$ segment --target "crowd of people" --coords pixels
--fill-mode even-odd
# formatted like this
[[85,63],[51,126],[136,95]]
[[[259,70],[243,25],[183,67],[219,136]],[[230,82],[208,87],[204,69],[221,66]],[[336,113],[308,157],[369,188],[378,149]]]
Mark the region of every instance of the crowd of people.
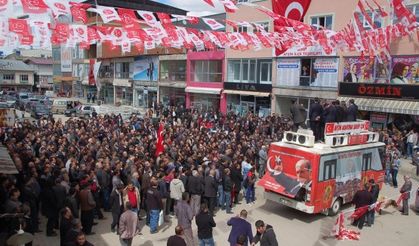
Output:
[[[94,218],[104,219],[104,211],[111,212],[113,221],[109,229],[119,234],[123,245],[128,245],[137,231],[132,226],[133,216],[127,210],[134,212],[138,218],[145,219],[151,233],[158,232],[158,225],[183,212],[190,205],[193,212],[184,217],[187,222],[191,216],[197,219],[205,210],[200,205],[206,204],[209,215],[214,216],[217,211],[231,214],[232,207],[243,199],[250,205],[255,201],[255,189],[256,171],[264,170],[262,163],[266,163],[268,143],[281,140],[284,131],[289,129],[290,123],[281,117],[271,116],[262,119],[251,114],[241,117],[231,114],[223,116],[213,112],[199,113],[181,108],[162,109],[158,118],[133,116],[125,122],[120,115],[97,116],[87,119],[71,118],[65,121],[43,118],[35,122],[24,121],[15,123],[15,127],[1,132],[0,139],[7,147],[19,172],[17,175],[1,175],[1,213],[25,214],[19,218],[5,218],[1,230],[4,238],[10,237],[20,225],[24,225],[25,232],[38,233],[45,229],[39,227],[39,214],[47,218],[45,232],[48,237],[60,236],[62,245],[88,245],[81,238],[94,233]],[[164,151],[156,154],[157,135],[160,123],[164,125],[163,134]],[[187,234],[192,231],[186,222],[182,230]]]
[[[112,219],[109,229],[119,235],[121,245],[131,245],[133,237],[139,233],[138,219],[145,220],[152,234],[157,233],[161,224],[176,216],[179,224],[175,229],[176,234],[169,241],[176,245],[181,238],[188,245],[213,245],[212,228],[216,226],[213,217],[218,213],[232,214],[232,207],[241,202],[245,202],[251,206],[255,201],[255,191],[256,175],[264,175],[269,143],[282,139],[283,133],[295,127],[304,127],[304,121],[298,120],[296,111],[301,111],[300,105],[295,104],[291,109],[293,121],[285,117],[273,116],[260,118],[250,113],[243,117],[232,114],[222,115],[213,111],[200,112],[179,107],[161,108],[156,112],[157,118],[150,114],[143,116],[132,115],[127,121],[120,115],[95,116],[88,119],[71,118],[64,122],[53,118],[42,118],[35,122],[24,121],[15,123],[15,127],[0,132],[0,140],[7,148],[19,172],[16,176],[0,174],[1,188],[0,195],[1,213],[20,215],[3,218],[0,224],[1,240],[10,237],[21,224],[28,233],[40,233],[44,228],[39,227],[40,213],[47,218],[45,232],[48,237],[60,236],[60,245],[91,245],[86,239],[86,235],[94,234],[95,217],[100,220],[105,219],[103,211],[111,213]],[[263,245],[278,245],[272,227],[259,220],[255,225],[257,232],[256,237],[248,229],[229,238],[230,245],[245,245],[259,242]],[[310,125],[319,141],[322,137],[322,125],[330,120],[338,121],[339,107],[337,103],[322,105],[317,100],[309,111]],[[194,242],[192,227],[193,219],[198,227],[198,242]],[[353,111],[356,119],[357,106],[350,100],[348,109],[344,112]],[[156,143],[161,133],[163,151],[159,151]],[[383,134],[383,141],[388,141],[389,147],[395,143]],[[237,218],[246,219],[247,213],[244,209]],[[233,229],[238,222],[233,218],[228,223]],[[343,113],[349,122],[352,114]],[[393,182],[398,173],[391,171]],[[264,240],[269,240],[269,244],[262,244]],[[330,114],[336,114],[332,120]]]

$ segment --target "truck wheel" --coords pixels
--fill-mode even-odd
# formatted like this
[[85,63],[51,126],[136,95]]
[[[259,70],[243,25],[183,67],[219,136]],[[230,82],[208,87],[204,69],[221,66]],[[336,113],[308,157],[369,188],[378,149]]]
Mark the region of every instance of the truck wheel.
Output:
[[342,203],[342,202],[341,198],[337,198],[333,203],[331,207],[331,208],[328,209],[328,215],[330,216],[334,216],[339,213]]

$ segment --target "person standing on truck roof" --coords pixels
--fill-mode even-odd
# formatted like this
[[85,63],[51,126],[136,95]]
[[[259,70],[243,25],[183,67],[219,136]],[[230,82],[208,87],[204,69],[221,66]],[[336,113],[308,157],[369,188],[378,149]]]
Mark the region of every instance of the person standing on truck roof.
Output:
[[306,128],[307,128],[305,123],[307,115],[306,111],[307,111],[303,106],[302,104],[298,104],[296,100],[292,100],[292,105],[290,109],[290,112],[292,116],[293,123],[293,129],[292,129],[294,132],[297,131],[300,126],[305,129]]

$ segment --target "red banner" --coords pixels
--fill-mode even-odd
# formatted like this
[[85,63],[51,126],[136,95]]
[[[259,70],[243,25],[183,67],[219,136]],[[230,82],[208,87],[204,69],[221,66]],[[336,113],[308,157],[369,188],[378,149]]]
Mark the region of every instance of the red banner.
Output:
[[326,123],[325,130],[325,135],[343,134],[347,134],[351,133],[351,134],[363,132],[364,131],[368,131],[370,123],[369,121],[357,121],[355,122],[339,122],[341,123],[334,122],[330,123]]
[[[310,6],[311,0],[272,0],[272,9],[274,13],[278,14],[287,18],[300,21],[304,18],[305,14]],[[284,22],[280,20],[275,20],[274,22],[274,26],[275,32],[281,25]],[[286,49],[276,49],[275,52],[276,56],[278,56],[286,51]]]

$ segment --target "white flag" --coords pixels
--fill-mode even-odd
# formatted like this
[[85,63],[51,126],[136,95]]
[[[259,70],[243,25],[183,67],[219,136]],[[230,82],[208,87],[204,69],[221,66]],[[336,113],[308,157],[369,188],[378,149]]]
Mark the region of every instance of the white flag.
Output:
[[51,32],[48,25],[48,22],[40,20],[37,20],[29,19],[29,24],[32,28],[32,33],[34,37],[33,43],[33,47],[35,48],[46,49],[50,49],[52,48],[51,43]]
[[97,8],[89,8],[88,11],[98,13],[101,17],[104,23],[108,23],[114,21],[119,21],[121,20],[117,12],[114,8],[110,7],[98,6],[95,7]]
[[156,18],[152,12],[146,11],[142,11],[138,10],[137,12],[142,18],[149,26],[155,26],[158,22],[157,18]]
[[202,18],[202,19],[212,30],[216,30],[221,29],[225,27],[224,25],[211,18]]
[[71,16],[71,12],[69,3],[68,1],[56,0],[47,0],[46,3],[51,10],[53,14],[53,17],[56,18],[61,15]]
[[0,16],[9,16],[13,11],[13,0],[0,0]]
[[70,39],[72,39],[75,43],[88,42],[87,30],[87,26],[85,25],[71,25],[70,28]]

